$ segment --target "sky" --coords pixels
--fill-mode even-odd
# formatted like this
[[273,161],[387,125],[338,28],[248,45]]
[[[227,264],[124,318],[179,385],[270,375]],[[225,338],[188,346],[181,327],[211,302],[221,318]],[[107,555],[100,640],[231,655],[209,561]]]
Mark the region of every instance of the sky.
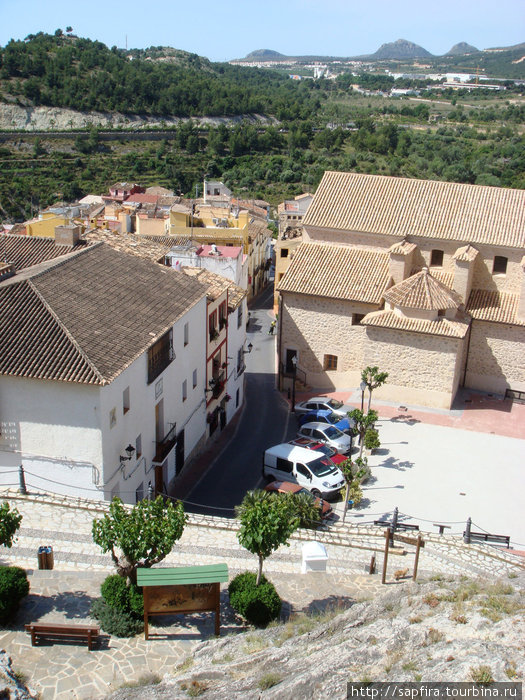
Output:
[[402,38],[420,45],[435,55],[446,53],[456,43],[465,41],[479,49],[514,45],[525,41],[525,0],[442,0],[435,2],[420,0],[268,0],[257,2],[253,0],[199,0],[195,2],[176,0],[105,2],[98,0],[0,0],[0,45],[5,46],[11,38],[22,39],[39,31],[51,33],[71,25],[74,34],[121,48],[146,48],[152,46],[169,46],[201,55],[213,61],[224,61],[243,57],[255,49],[271,49],[287,55],[353,56],[375,52],[382,44]]

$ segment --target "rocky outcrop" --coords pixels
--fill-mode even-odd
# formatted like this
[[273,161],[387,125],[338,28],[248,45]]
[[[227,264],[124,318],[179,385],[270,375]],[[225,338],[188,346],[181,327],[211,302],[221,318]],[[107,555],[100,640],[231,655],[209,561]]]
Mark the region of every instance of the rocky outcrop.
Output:
[[525,658],[523,654],[523,640],[525,636],[525,616],[524,575],[520,578],[492,583],[477,581],[437,579],[419,585],[408,581],[390,585],[384,594],[369,602],[356,603],[339,615],[331,611],[313,617],[301,616],[266,630],[249,632],[204,643],[188,659],[157,685],[118,691],[111,696],[112,700],[157,700],[202,695],[219,700],[259,698],[264,689],[264,697],[291,700],[298,698],[346,698],[346,682],[413,681],[441,682],[462,681],[481,682],[519,680],[525,679]]
[[[84,113],[73,110],[53,107],[42,107],[22,106],[11,103],[0,103],[0,130],[9,131],[66,131],[96,127],[108,129],[136,129],[159,128],[174,126],[185,120],[177,117],[162,117],[158,116],[115,113],[91,112]],[[192,119],[196,124],[207,125],[231,124],[243,121],[250,121],[260,123],[273,123],[273,120],[261,115],[248,115],[233,117],[204,117]]]
[[37,693],[27,688],[17,674],[13,671],[10,658],[5,650],[0,650],[0,698],[6,698],[12,700],[32,700],[38,697]]

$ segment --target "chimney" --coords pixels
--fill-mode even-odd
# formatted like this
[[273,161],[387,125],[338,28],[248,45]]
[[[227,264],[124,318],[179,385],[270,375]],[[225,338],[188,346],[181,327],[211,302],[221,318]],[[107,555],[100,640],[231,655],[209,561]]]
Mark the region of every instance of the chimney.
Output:
[[75,247],[77,245],[80,238],[81,228],[79,225],[70,224],[66,225],[60,225],[55,227],[55,245]]
[[416,245],[408,242],[406,239],[391,246],[389,250],[390,255],[389,260],[389,274],[393,281],[394,285],[398,284],[408,277],[411,271],[413,254],[416,249]]
[[478,250],[469,244],[469,245],[459,248],[455,253],[453,257],[454,263],[454,270],[453,289],[461,298],[464,304],[467,304],[472,285],[472,280],[475,260],[478,254]]
[[517,317],[524,322],[525,318],[525,255],[521,261],[520,266],[521,270],[520,275],[520,288],[518,308],[517,313]]

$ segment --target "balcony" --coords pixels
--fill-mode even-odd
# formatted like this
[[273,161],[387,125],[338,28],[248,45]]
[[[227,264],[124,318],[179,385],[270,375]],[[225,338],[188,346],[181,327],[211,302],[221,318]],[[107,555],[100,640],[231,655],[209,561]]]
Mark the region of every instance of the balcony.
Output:
[[169,431],[161,441],[156,443],[156,452],[152,462],[161,465],[166,458],[173,449],[177,441],[176,432],[176,424],[173,424]]
[[226,382],[226,375],[225,371],[221,371],[213,375],[209,382],[210,389],[207,391],[211,392],[213,399],[218,399],[224,390]]
[[148,351],[148,376],[147,383],[151,384],[175,358],[175,354],[172,345],[172,336],[170,331],[152,346]]

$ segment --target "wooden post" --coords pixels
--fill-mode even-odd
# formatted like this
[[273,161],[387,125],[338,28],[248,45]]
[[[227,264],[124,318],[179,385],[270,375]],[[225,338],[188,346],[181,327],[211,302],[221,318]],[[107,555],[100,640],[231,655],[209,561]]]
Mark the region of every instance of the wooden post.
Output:
[[382,580],[382,584],[385,584],[386,580],[386,574],[388,557],[388,553],[390,537],[390,528],[384,531],[385,542],[384,559],[383,563]]
[[413,581],[416,581],[419,557],[422,540],[422,539],[421,535],[418,535],[417,540],[416,550],[415,557],[413,573],[412,577]]
[[144,624],[145,640],[148,640],[148,631],[149,633],[148,625],[148,621],[149,599],[149,592],[145,586],[143,589],[143,594],[144,616]]
[[220,583],[215,583],[216,606],[215,611],[215,635],[220,637]]
[[376,570],[376,556],[374,553],[371,558],[370,564],[369,567],[369,574],[375,574]]

